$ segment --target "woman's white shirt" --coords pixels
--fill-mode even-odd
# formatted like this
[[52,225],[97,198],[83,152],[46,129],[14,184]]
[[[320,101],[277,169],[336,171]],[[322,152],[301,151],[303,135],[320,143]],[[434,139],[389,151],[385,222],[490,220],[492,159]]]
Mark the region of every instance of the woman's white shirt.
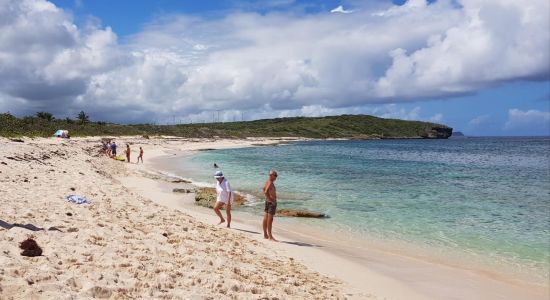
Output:
[[231,189],[229,182],[224,178],[222,182],[216,181],[216,183],[217,201],[227,204],[228,202],[228,192],[232,193],[231,194],[230,204],[233,205],[234,195]]

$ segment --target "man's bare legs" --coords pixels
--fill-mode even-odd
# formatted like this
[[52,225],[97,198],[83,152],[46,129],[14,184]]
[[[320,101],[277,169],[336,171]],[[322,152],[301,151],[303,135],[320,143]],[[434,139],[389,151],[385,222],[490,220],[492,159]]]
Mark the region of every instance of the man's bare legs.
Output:
[[214,210],[216,214],[220,219],[220,222],[217,224],[219,225],[225,222],[225,220],[222,215],[220,211],[220,208],[225,204],[222,202],[218,202],[220,201],[216,202],[215,207],[214,205]]
[[274,216],[268,213],[265,213],[263,221],[263,224],[264,238],[273,241],[278,241],[273,237],[272,232],[272,228],[273,218]]
[[269,237],[268,233],[267,232],[267,221],[268,213],[265,213],[264,216],[262,224],[264,235],[264,239],[268,239]]
[[[231,204],[226,204],[225,209],[226,207],[227,223],[227,228],[230,228],[231,220]],[[221,213],[220,214],[221,216]]]

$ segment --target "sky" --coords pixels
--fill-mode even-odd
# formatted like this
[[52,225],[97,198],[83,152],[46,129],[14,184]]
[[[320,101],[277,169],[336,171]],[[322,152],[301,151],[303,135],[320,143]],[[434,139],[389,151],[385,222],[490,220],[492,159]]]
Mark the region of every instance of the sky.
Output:
[[58,118],[74,117],[83,109],[93,120],[121,123],[152,123],[163,124],[245,120],[279,117],[351,114],[368,114],[388,118],[429,121],[448,125],[468,135],[481,136],[550,135],[550,2],[546,0],[517,1],[513,0],[364,0],[263,0],[168,0],[146,1],[122,0],[0,0],[0,111],[22,116],[48,110]]

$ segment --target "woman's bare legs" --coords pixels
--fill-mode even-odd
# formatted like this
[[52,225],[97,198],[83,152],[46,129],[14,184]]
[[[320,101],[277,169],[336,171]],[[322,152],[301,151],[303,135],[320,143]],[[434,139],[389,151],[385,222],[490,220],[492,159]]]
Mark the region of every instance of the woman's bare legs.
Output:
[[220,201],[216,202],[215,207],[214,205],[214,210],[216,214],[220,219],[220,222],[217,224],[219,225],[225,222],[225,220],[222,215],[220,211],[220,208],[225,204],[222,202],[218,202]]

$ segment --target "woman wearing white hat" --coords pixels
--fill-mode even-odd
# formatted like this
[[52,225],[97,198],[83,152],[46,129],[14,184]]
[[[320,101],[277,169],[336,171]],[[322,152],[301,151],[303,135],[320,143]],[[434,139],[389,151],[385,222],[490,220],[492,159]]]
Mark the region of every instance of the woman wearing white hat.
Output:
[[214,210],[216,214],[220,219],[219,225],[225,222],[225,220],[220,212],[220,208],[225,204],[225,208],[227,217],[227,227],[230,228],[231,218],[231,206],[233,203],[234,197],[228,180],[224,178],[224,175],[222,171],[217,171],[214,175],[217,181],[216,184],[217,200],[214,207]]

